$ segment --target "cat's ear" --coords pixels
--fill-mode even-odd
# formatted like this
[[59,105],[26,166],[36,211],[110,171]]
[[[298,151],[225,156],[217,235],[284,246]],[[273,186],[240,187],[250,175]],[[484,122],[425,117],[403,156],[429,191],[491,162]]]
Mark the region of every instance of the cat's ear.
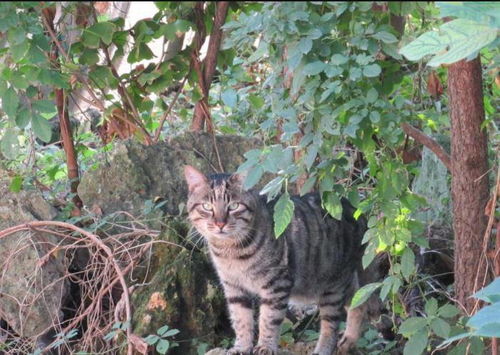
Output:
[[231,185],[236,186],[242,189],[243,188],[243,184],[245,180],[246,176],[246,172],[242,173],[234,173],[230,176],[229,181]]
[[204,174],[199,171],[193,167],[188,165],[184,166],[184,173],[186,181],[188,185],[189,192],[192,192],[195,188],[200,186],[207,185],[208,183],[207,179]]

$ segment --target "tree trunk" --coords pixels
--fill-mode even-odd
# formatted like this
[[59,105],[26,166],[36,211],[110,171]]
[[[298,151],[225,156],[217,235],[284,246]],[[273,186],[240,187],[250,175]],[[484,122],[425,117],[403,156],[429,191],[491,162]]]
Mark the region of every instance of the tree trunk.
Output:
[[487,137],[485,131],[480,128],[484,118],[481,64],[479,58],[469,61],[460,61],[449,66],[448,79],[449,100],[451,124],[451,148],[453,225],[455,237],[455,288],[457,301],[470,314],[473,310],[475,302],[470,296],[488,282],[486,264],[482,262],[482,253],[483,238],[487,225],[487,219],[484,213],[484,209],[489,197],[488,186]]

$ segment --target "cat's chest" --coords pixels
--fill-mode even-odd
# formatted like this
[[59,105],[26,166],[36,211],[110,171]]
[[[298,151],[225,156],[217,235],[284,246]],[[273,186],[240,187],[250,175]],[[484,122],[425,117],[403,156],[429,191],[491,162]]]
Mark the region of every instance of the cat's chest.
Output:
[[237,285],[250,290],[257,288],[259,284],[252,275],[251,271],[249,269],[251,264],[247,261],[243,261],[235,259],[227,258],[222,258],[212,257],[212,261],[221,279],[232,284]]

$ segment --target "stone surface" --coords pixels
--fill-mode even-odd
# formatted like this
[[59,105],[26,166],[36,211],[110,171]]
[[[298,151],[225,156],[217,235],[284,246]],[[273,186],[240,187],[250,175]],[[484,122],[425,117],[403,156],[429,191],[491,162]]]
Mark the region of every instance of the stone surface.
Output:
[[[189,133],[183,136],[175,138],[168,142],[161,142],[152,146],[144,146],[137,142],[131,140],[117,143],[115,148],[107,157],[103,157],[103,163],[97,170],[85,172],[78,189],[78,193],[86,206],[91,208],[96,204],[105,215],[118,211],[125,210],[136,216],[140,215],[144,209],[146,201],[160,197],[166,200],[164,210],[171,215],[177,215],[179,211],[179,205],[185,203],[187,194],[187,187],[184,181],[183,166],[187,164],[192,165],[206,173],[215,173],[218,166],[218,162],[213,145],[213,137],[208,134],[201,134]],[[254,139],[247,139],[236,136],[221,136],[216,139],[224,171],[230,172],[235,171],[244,160],[243,153],[258,146],[258,141]]]
[[[37,337],[51,328],[53,321],[57,322],[61,314],[61,304],[67,293],[67,283],[61,279],[65,272],[65,266],[62,256],[53,255],[49,258],[41,260],[58,240],[53,236],[31,230],[30,232],[19,232],[0,239],[0,318],[4,319],[15,332],[24,337]],[[5,172],[0,171],[0,230],[19,224],[36,220],[51,220],[56,216],[56,212],[43,198],[40,193],[33,191],[22,191],[18,193],[14,193],[9,190],[10,179]]]

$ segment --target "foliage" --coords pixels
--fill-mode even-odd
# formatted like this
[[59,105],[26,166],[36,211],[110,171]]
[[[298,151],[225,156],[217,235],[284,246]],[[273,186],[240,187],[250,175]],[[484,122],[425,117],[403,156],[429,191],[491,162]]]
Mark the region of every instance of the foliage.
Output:
[[450,64],[465,58],[470,59],[475,58],[480,50],[485,47],[497,48],[498,44],[498,35],[500,28],[500,5],[496,2],[438,2],[437,5],[440,9],[441,17],[458,17],[458,18],[444,24],[436,31],[426,32],[412,42],[401,49],[399,52],[410,60],[418,60],[428,55],[435,55],[428,63],[429,66],[438,66],[442,64]]
[[500,279],[498,276],[494,281],[484,288],[475,293],[474,297],[480,300],[491,304],[484,307],[467,320],[466,326],[470,329],[469,330],[448,338],[447,340],[440,345],[444,346],[455,341],[468,337],[484,337],[491,338],[500,337]]
[[147,344],[151,346],[155,346],[156,351],[161,354],[167,354],[168,350],[175,347],[179,345],[178,343],[174,342],[170,338],[181,332],[177,329],[169,329],[169,325],[165,325],[157,330],[157,334],[148,336],[144,339]]

